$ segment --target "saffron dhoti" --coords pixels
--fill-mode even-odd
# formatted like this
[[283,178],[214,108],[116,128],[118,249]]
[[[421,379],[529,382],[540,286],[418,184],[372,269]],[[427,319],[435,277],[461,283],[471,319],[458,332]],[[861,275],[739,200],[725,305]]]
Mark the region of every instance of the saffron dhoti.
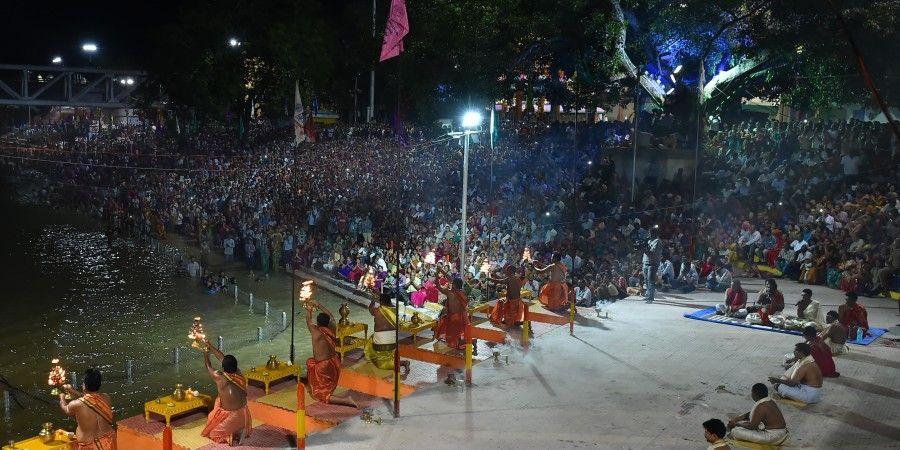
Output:
[[503,325],[509,327],[524,321],[525,303],[520,299],[507,299],[498,301],[494,306],[491,313],[490,318],[491,323],[498,326]]
[[464,347],[465,343],[465,331],[469,324],[468,315],[466,311],[455,313],[448,313],[440,318],[433,331],[435,338],[445,340],[449,346],[455,349],[460,349]]
[[237,410],[227,410],[221,407],[221,401],[217,398],[213,409],[208,416],[208,422],[201,435],[217,443],[231,445],[234,434],[244,430],[248,431],[252,428],[251,420],[251,416],[247,405]]
[[311,396],[317,400],[324,403],[330,403],[330,399],[333,392],[336,389],[340,375],[341,365],[339,355],[333,355],[332,357],[322,361],[318,361],[313,358],[307,359],[307,374],[309,382]]
[[80,442],[71,443],[71,450],[116,450],[117,446],[116,437],[116,431],[111,429],[108,433],[95,439],[91,442],[86,443]]
[[569,292],[567,284],[561,282],[551,281],[542,287],[539,298],[544,307],[551,310],[559,310],[568,306],[569,301],[568,296]]

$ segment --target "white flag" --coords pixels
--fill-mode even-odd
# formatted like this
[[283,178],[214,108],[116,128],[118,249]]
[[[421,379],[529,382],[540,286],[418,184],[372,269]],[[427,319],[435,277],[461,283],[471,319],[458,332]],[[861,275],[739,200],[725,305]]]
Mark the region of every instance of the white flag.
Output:
[[294,145],[297,145],[302,142],[306,142],[307,138],[305,130],[305,116],[299,89],[299,82],[296,82],[295,87],[295,98],[293,118],[294,131],[295,135]]

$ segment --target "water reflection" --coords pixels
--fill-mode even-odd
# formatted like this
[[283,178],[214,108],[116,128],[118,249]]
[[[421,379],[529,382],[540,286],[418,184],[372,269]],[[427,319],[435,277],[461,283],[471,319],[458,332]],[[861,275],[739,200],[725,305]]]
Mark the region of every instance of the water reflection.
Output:
[[[273,314],[267,318],[234,301],[232,295],[206,295],[169,254],[150,250],[122,240],[108,243],[106,237],[82,217],[15,205],[15,212],[0,227],[0,267],[0,281],[8,288],[0,320],[4,333],[0,362],[0,376],[24,391],[15,395],[25,409],[13,405],[10,417],[0,423],[0,442],[36,434],[45,421],[72,429],[75,424],[63,417],[45,385],[50,358],[59,357],[67,369],[81,373],[89,366],[100,368],[104,377],[102,390],[112,396],[118,419],[142,412],[143,402],[171,392],[177,382],[211,393],[214,387],[203,370],[201,354],[188,348],[186,334],[192,317],[202,314],[209,336],[224,336],[226,351],[237,356],[243,367],[265,362],[266,354],[277,354],[287,360],[289,331],[265,336],[264,342],[256,342],[256,328],[280,329],[280,311],[290,311],[290,284],[286,275],[278,275],[262,283],[254,283],[240,266],[231,267],[241,289],[252,290],[259,302],[269,301]],[[298,360],[302,362],[309,352],[308,338],[301,318],[297,336]],[[339,302],[322,292],[319,299],[335,311]],[[174,346],[183,346],[180,365],[171,363]],[[133,360],[133,382],[127,382],[126,361]],[[13,206],[0,204],[9,211]]]

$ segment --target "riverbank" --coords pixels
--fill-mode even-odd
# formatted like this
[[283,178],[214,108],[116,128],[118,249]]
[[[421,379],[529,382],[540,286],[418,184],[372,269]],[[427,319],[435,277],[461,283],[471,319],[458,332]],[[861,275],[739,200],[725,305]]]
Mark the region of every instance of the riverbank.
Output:
[[[60,358],[66,369],[79,375],[88,367],[98,367],[104,374],[103,391],[111,394],[117,417],[122,418],[143,412],[143,402],[171,392],[177,382],[211,394],[215,388],[204,369],[201,354],[190,349],[186,336],[192,317],[202,315],[207,332],[213,340],[222,335],[226,352],[236,355],[242,367],[261,364],[273,353],[286,361],[290,346],[290,330],[282,328],[282,310],[290,320],[291,280],[285,272],[257,282],[241,264],[224,264],[224,257],[211,256],[211,269],[235,277],[243,295],[254,294],[255,303],[253,311],[242,296],[236,303],[231,292],[212,295],[205,294],[197,279],[187,277],[168,246],[189,255],[200,251],[173,234],[160,250],[138,245],[128,240],[108,241],[93,218],[77,211],[24,203],[8,183],[0,193],[0,207],[7,217],[0,225],[0,263],[5,268],[0,274],[7,300],[0,322],[4,330],[4,351],[0,353],[0,375],[19,390],[12,394],[9,412],[0,423],[0,442],[35,435],[45,421],[72,430],[75,422],[63,416],[45,384],[51,358]],[[298,361],[311,355],[309,337],[301,317],[294,337]],[[324,290],[316,298],[336,312],[341,300]],[[369,314],[355,308],[350,318],[359,321],[369,320]],[[180,348],[179,363],[173,363],[174,348]],[[266,317],[260,309],[268,301],[270,314]],[[258,329],[267,332],[260,341]]]

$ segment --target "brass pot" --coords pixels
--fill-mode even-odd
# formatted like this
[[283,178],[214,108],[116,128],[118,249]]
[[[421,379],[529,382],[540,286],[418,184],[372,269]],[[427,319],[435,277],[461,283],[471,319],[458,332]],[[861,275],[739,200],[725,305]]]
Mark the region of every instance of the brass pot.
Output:
[[340,313],[339,325],[348,325],[350,322],[348,318],[350,313],[350,309],[347,302],[345,302],[340,305],[338,312]]
[[410,320],[410,322],[414,325],[418,325],[422,323],[422,319],[420,317],[418,312],[414,312]]
[[48,443],[53,442],[55,438],[53,428],[53,423],[48,422],[43,424],[40,434],[41,439],[45,444]]
[[280,363],[279,362],[277,358],[277,355],[269,355],[269,358],[266,364],[266,368],[270,370],[278,368]]
[[185,392],[182,384],[176,384],[176,387],[173,393],[173,399],[180,402],[185,400]]

